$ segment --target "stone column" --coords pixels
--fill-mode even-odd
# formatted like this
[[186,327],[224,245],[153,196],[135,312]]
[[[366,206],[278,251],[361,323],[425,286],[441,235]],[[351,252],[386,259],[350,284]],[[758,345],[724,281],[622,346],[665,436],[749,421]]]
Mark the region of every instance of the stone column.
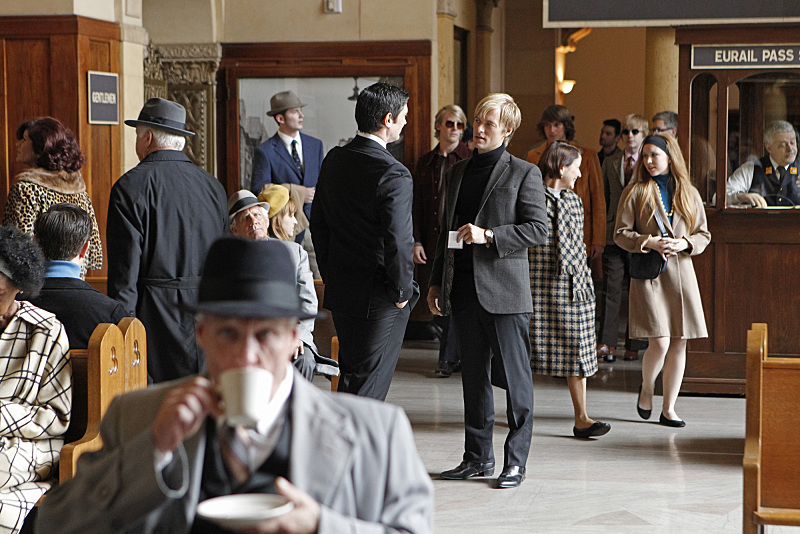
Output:
[[443,106],[453,103],[454,97],[454,84],[455,62],[461,58],[454,58],[454,24],[456,13],[452,0],[437,0],[437,46],[438,74],[432,78],[438,83],[437,99],[432,110],[433,114]]
[[[166,84],[167,98],[183,105],[187,112],[186,128],[197,134],[187,139],[185,153],[195,164],[216,175],[215,132],[216,76],[221,58],[221,46],[217,43],[197,43],[195,44],[161,44],[153,46],[160,68],[162,79]],[[158,85],[154,83],[150,85],[150,91],[158,91]],[[157,80],[157,75],[154,71],[153,75]]]
[[492,13],[494,8],[498,6],[498,0],[476,0],[477,9],[476,16],[476,92],[478,101],[491,92],[491,78],[492,38],[493,29],[492,24]]
[[675,42],[675,33],[672,27],[652,27],[646,29],[645,100],[645,117],[649,120],[655,113],[666,110],[678,112],[678,84],[679,62],[679,49]]

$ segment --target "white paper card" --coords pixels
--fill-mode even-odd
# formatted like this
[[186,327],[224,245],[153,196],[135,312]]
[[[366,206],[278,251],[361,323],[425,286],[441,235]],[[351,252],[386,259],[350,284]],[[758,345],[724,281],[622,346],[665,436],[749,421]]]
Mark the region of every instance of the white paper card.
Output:
[[448,249],[463,249],[464,244],[464,240],[458,241],[458,231],[449,231],[448,236]]

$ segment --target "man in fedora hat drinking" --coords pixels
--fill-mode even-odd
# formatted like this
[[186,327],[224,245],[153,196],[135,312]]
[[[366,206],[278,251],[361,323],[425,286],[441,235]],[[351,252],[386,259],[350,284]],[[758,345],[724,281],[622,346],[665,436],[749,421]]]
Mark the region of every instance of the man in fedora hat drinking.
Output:
[[[433,490],[430,478],[416,451],[409,422],[400,408],[353,396],[325,394],[293,372],[290,362],[296,341],[298,319],[307,318],[296,289],[295,276],[288,251],[275,240],[262,241],[228,237],[215,242],[207,256],[197,299],[190,308],[198,314],[196,337],[208,357],[208,373],[148,388],[118,397],[111,404],[101,426],[103,449],[82,455],[76,477],[49,492],[38,514],[38,532],[82,533],[87,532],[229,532],[216,526],[197,506],[205,499],[234,494],[279,493],[293,503],[293,509],[284,515],[248,525],[247,532],[318,533],[365,532],[432,533]],[[231,425],[226,398],[236,395],[223,385],[230,375],[270,376],[261,394],[266,409],[250,424]],[[233,503],[226,511],[234,514],[239,508]]]
[[107,226],[108,270],[108,294],[144,323],[148,334],[148,375],[156,383],[194,374],[204,369],[204,359],[194,340],[195,321],[192,314],[176,310],[175,305],[190,302],[196,298],[203,259],[213,241],[223,234],[227,226],[226,193],[215,177],[194,165],[182,151],[187,137],[195,134],[185,129],[186,111],[180,104],[159,98],[151,98],[144,105],[137,120],[125,120],[126,125],[136,127],[136,152],[141,162],[121,177],[113,186],[109,201]]
[[[280,184],[296,184],[305,187],[303,211],[309,217],[323,157],[323,146],[320,140],[302,133],[304,117],[302,109],[305,105],[291,90],[274,94],[270,100],[270,110],[267,115],[274,118],[278,125],[278,132],[256,148],[254,156],[251,189],[257,196],[264,185],[271,183]],[[302,242],[305,232],[301,232],[294,238],[298,243]]]

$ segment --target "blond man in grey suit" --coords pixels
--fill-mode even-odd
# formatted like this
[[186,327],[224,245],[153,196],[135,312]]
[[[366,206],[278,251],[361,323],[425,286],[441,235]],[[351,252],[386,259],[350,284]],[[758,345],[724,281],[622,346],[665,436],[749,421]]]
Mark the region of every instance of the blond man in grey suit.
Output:
[[[462,462],[455,468],[442,472],[442,479],[457,480],[493,475],[495,467],[492,439],[494,420],[494,406],[491,379],[498,379],[507,391],[509,433],[505,443],[503,469],[497,480],[497,488],[515,488],[524,481],[533,428],[533,393],[530,363],[529,316],[533,309],[529,277],[528,248],[543,243],[548,235],[544,189],[540,171],[536,166],[510,155],[504,148],[521,123],[521,114],[511,95],[498,93],[489,95],[476,105],[474,116],[474,140],[477,151],[473,157],[456,163],[446,173],[447,195],[427,300],[431,312],[436,315],[451,314],[462,365],[462,384],[464,392],[465,448]],[[461,248],[448,248],[448,236],[455,233]]]
[[[196,515],[198,501],[232,493],[271,493],[276,490],[294,503],[293,511],[261,523],[249,532],[328,533],[351,532],[432,532],[432,483],[416,451],[409,422],[400,408],[344,394],[331,398],[301,378],[289,364],[296,345],[298,319],[307,319],[298,296],[294,268],[286,248],[277,242],[224,238],[214,243],[206,259],[195,311],[198,315],[196,339],[207,355],[208,374],[170,382],[116,398],[102,422],[103,449],[81,457],[76,477],[47,495],[37,522],[38,532],[214,532],[216,527]],[[246,431],[251,441],[248,457],[263,459],[252,462],[243,481],[224,459],[225,423],[214,384],[226,369],[258,366],[274,376],[272,391],[264,392],[270,415]]]

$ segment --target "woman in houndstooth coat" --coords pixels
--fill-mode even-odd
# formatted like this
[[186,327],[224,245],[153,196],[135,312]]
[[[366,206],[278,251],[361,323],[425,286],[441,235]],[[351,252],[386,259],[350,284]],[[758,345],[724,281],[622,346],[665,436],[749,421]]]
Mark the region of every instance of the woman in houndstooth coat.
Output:
[[531,290],[534,305],[530,326],[531,348],[531,367],[534,373],[566,377],[574,409],[575,422],[572,433],[577,437],[587,438],[606,434],[611,429],[609,424],[589,418],[586,411],[586,377],[597,373],[597,362],[594,326],[595,296],[583,238],[583,211],[581,199],[571,190],[580,176],[581,152],[567,143],[556,141],[543,154],[539,163],[545,185],[549,228],[547,244],[529,249]]

